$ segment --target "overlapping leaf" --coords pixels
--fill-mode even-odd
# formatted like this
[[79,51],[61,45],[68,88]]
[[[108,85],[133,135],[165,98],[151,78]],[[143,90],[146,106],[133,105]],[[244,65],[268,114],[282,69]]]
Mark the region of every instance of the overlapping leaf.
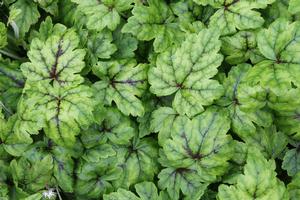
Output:
[[233,131],[243,138],[243,134],[248,135],[255,134],[256,130],[255,124],[266,127],[270,126],[272,122],[272,116],[266,111],[261,109],[266,105],[266,98],[267,94],[263,89],[258,86],[254,87],[249,87],[247,84],[247,74],[251,68],[251,65],[247,64],[241,64],[232,68],[228,75],[228,77],[223,81],[223,85],[225,89],[225,96],[217,102],[223,106],[227,106],[228,111],[229,110],[232,126]]
[[291,23],[284,19],[278,19],[270,25],[268,29],[261,30],[257,37],[258,45],[259,50],[265,58],[264,60],[254,66],[249,75],[249,80],[252,84],[259,82],[263,87],[271,90],[276,94],[280,94],[280,92],[284,90],[291,87],[292,83],[298,86],[300,84],[298,79],[299,73],[299,52],[298,50],[300,46],[299,39],[299,22]]
[[218,194],[217,199],[222,200],[236,200],[241,199],[245,200],[258,199],[264,199],[285,200],[289,199],[288,194],[284,185],[281,181],[276,178],[275,165],[274,160],[266,160],[260,152],[253,148],[249,150],[247,161],[247,163],[244,168],[244,173],[239,176],[236,184],[231,186],[223,185],[219,186],[219,190]]
[[148,6],[138,4],[133,8],[132,12],[133,16],[128,19],[127,24],[123,27],[122,32],[127,33],[131,33],[135,36],[140,40],[147,41],[154,39],[154,50],[157,52],[162,52],[164,51],[175,43],[179,43],[183,38],[183,34],[175,20],[175,16],[173,15],[171,10],[168,6],[164,1],[156,0],[148,0]]
[[189,34],[186,39],[179,48],[172,51],[165,52],[159,55],[156,62],[156,67],[150,68],[148,76],[151,85],[150,90],[158,96],[167,96],[175,93],[173,104],[174,109],[180,114],[185,114],[189,116],[193,116],[203,111],[204,110],[203,106],[212,104],[213,100],[219,98],[223,93],[223,87],[215,80],[210,79],[217,73],[217,68],[221,64],[223,57],[218,53],[221,45],[219,39],[219,32],[215,29],[205,29],[196,34]]
[[44,130],[47,136],[56,142],[56,143],[68,146],[75,144],[75,135],[79,134],[80,130],[80,127],[87,126],[93,122],[93,117],[92,110],[93,112],[94,103],[91,99],[92,93],[91,89],[88,87],[83,85],[75,87],[62,87],[56,84],[52,87],[39,84],[37,88],[33,88],[27,91],[28,97],[24,102],[25,105],[31,105],[31,109],[26,112],[33,112],[38,111],[33,119],[41,118],[45,121],[45,125]]
[[87,24],[88,29],[101,31],[102,30],[106,27],[110,29],[111,30],[115,30],[117,26],[120,22],[120,18],[121,18],[123,12],[130,9],[132,6],[133,0],[100,0],[102,1],[96,0],[72,0],[72,2],[74,2],[78,4],[78,9],[82,12],[87,16]]
[[267,5],[272,3],[276,0],[263,0],[259,1],[253,0],[228,0],[230,1],[224,0],[193,0],[197,3],[204,5],[208,4],[218,9],[210,19],[210,26],[215,26],[221,29],[222,35],[232,34],[238,30],[243,30],[259,28],[263,25],[264,21],[259,12],[256,11],[256,9],[266,8]]
[[147,69],[147,65],[143,64],[137,65],[135,60],[124,60],[104,62],[100,62],[95,66],[93,67],[93,71],[101,80],[95,83],[94,87],[96,91],[96,98],[102,101],[106,105],[111,105],[112,101],[114,101],[122,113],[126,115],[141,116],[144,114],[144,109],[142,103],[138,97],[141,97],[147,86],[147,77],[146,73]]
[[[57,82],[64,85],[72,85],[77,84],[83,81],[82,77],[78,74],[82,69],[85,66],[83,61],[85,54],[84,50],[80,49],[77,49],[79,41],[78,37],[74,30],[70,29],[62,32],[58,27],[58,34],[53,34],[44,41],[36,38],[31,42],[30,49],[28,56],[31,62],[23,63],[21,67],[22,70],[27,79],[27,82],[37,82],[35,81],[50,83]],[[53,33],[55,33],[53,29]]]

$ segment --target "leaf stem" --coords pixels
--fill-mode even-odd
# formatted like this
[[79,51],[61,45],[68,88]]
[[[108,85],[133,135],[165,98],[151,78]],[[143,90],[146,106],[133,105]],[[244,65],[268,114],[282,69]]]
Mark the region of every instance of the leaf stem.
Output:
[[12,53],[2,49],[0,49],[0,53],[14,59],[19,60],[24,60],[24,59]]

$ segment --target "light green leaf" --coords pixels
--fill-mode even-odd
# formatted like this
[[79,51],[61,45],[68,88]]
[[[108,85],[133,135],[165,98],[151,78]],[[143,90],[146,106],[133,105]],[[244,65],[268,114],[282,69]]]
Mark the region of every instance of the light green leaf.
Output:
[[31,42],[30,49],[28,56],[31,62],[23,63],[21,66],[23,73],[27,78],[27,82],[41,82],[52,83],[57,82],[63,85],[72,85],[81,83],[83,79],[78,73],[83,69],[84,65],[83,59],[85,55],[85,51],[81,49],[77,49],[79,41],[78,37],[74,30],[70,29],[63,32],[58,30],[58,34],[53,34],[54,32],[48,37],[46,41],[42,41],[36,38]]
[[2,48],[6,46],[7,44],[7,31],[6,27],[4,23],[0,22],[0,48]]
[[297,0],[290,0],[288,10],[290,13],[295,14],[299,12],[300,12],[300,2]]
[[121,112],[126,115],[141,116],[144,114],[144,109],[142,103],[138,97],[141,97],[147,86],[147,74],[146,76],[147,64],[139,64],[138,66],[134,60],[120,60],[118,61],[100,62],[95,66],[93,68],[93,72],[102,80],[94,83],[94,88],[96,91],[96,98],[100,100],[107,105],[111,105],[112,101],[114,101]]
[[239,175],[238,179],[236,184],[230,186],[224,185],[219,186],[219,190],[217,198],[219,200],[238,200],[242,199],[244,200],[261,199],[284,200],[288,200],[288,194],[284,185],[280,180],[276,178],[275,165],[275,161],[271,159],[267,161],[258,149],[250,148],[248,154],[247,163],[244,168],[244,173]]
[[171,136],[172,131],[176,125],[176,124],[183,123],[180,121],[185,121],[187,117],[182,116],[178,116],[180,115],[170,107],[161,107],[152,112],[152,118],[150,123],[150,127],[153,132],[158,132],[158,140],[159,144],[163,146],[166,140],[170,138]]
[[51,14],[55,16],[58,14],[58,4],[57,6],[58,0],[34,0],[34,2],[38,3],[40,7],[44,9],[45,11],[50,13]]
[[230,144],[231,138],[227,133],[230,127],[230,122],[227,112],[212,107],[196,117],[191,121],[187,120],[175,125],[171,135],[172,139],[167,140],[163,147],[163,150],[166,156],[169,161],[169,165],[179,168],[192,168],[197,170],[203,181],[208,182],[215,181],[217,177],[225,173],[228,167],[228,161],[231,157],[232,148]]
[[29,97],[24,101],[25,105],[31,105],[30,109],[26,112],[32,112],[37,111],[36,115],[33,119],[43,118],[45,125],[44,130],[46,135],[56,143],[65,146],[72,146],[75,142],[75,136],[79,134],[80,130],[80,127],[85,127],[89,125],[93,122],[93,113],[94,101],[91,99],[92,93],[91,89],[89,87],[81,85],[76,87],[62,87],[56,84],[55,83],[53,87],[49,85],[36,84],[35,87],[29,88],[26,92]]
[[168,6],[164,1],[156,0],[148,0],[148,6],[136,4],[132,11],[133,16],[130,17],[127,22],[122,29],[122,32],[126,33],[130,33],[137,37],[137,39],[145,41],[149,41],[154,39],[154,44],[153,42],[155,52],[163,52],[174,44],[180,43],[184,36],[178,25],[175,20],[175,16],[173,15],[171,10]]
[[37,22],[40,16],[37,6],[33,1],[29,0],[17,0],[16,2],[9,7],[10,12],[9,21],[12,22],[12,21],[17,25],[19,34],[20,38],[23,38],[25,35],[29,30],[31,26]]
[[239,64],[239,65],[232,67],[229,73],[228,72],[228,77],[224,79],[223,84],[225,91],[225,96],[218,101],[218,105],[226,106],[229,111],[231,120],[231,125],[234,132],[243,138],[243,135],[256,134],[256,129],[255,124],[265,127],[271,126],[272,121],[272,117],[270,113],[266,111],[261,109],[266,105],[266,92],[260,86],[255,86],[249,87],[247,83],[247,74],[251,68],[251,65],[247,64]]
[[161,189],[167,189],[167,191],[170,197],[170,199],[174,200],[178,200],[180,196],[180,191],[184,194],[184,199],[189,200],[198,200],[203,194],[208,184],[203,183],[203,179],[197,170],[193,169],[185,168],[174,168],[170,167],[162,170],[161,171],[158,176],[159,180],[158,184]]
[[297,200],[300,195],[300,173],[297,174],[293,177],[292,182],[289,183],[287,187],[288,191],[290,195],[290,200]]
[[238,30],[242,30],[253,29],[261,27],[265,20],[261,17],[260,13],[253,9],[258,9],[265,8],[269,4],[273,3],[275,0],[229,0],[231,1],[223,0],[209,0],[211,1],[195,0],[199,3],[204,5],[209,4],[218,9],[215,13],[210,19],[210,27],[217,27],[222,31],[222,35],[226,35],[234,33]]
[[82,12],[87,16],[87,22],[86,27],[87,25],[88,29],[101,31],[102,30],[106,27],[111,30],[115,30],[120,22],[120,16],[124,11],[129,10],[132,6],[133,0],[104,0],[100,1],[96,0],[73,0],[71,1],[78,4],[78,9]]
[[250,71],[249,75],[249,79],[254,83],[259,83],[265,88],[269,89],[273,92],[278,95],[282,91],[286,89],[291,87],[292,81],[297,87],[300,83],[298,79],[300,62],[299,57],[299,52],[300,44],[299,39],[300,35],[299,26],[298,22],[290,24],[287,20],[283,19],[278,19],[273,23],[266,29],[261,30],[257,37],[258,44],[258,48],[265,58],[265,60],[259,63]]
[[103,197],[104,200],[125,200],[123,199],[130,200],[140,200],[140,198],[139,198],[133,193],[127,190],[121,188],[120,187],[117,191],[109,194],[104,194]]
[[217,67],[219,67],[222,61],[223,57],[218,53],[221,45],[219,39],[219,32],[215,29],[205,29],[196,34],[189,34],[180,47],[173,51],[166,52],[159,55],[156,62],[156,67],[150,68],[148,76],[151,85],[150,90],[158,96],[166,96],[175,93],[173,104],[174,109],[180,114],[185,114],[191,117],[203,111],[204,110],[203,106],[212,104],[213,100],[219,98],[223,92],[222,86],[215,80],[210,79],[217,73]]
[[271,93],[270,92],[269,99],[269,104],[268,104],[274,111],[275,109],[275,117],[276,115],[275,121],[278,128],[280,130],[286,134],[294,139],[299,140],[300,138],[300,126],[299,122],[300,106],[300,96],[299,89],[292,89],[281,93],[280,97]]
[[274,159],[280,156],[284,151],[288,142],[287,138],[284,133],[280,132],[277,132],[275,126],[272,126],[268,128],[257,127],[255,132],[251,133],[242,135],[241,138],[245,141],[248,146],[252,146],[259,150],[266,158],[272,158]]
[[222,47],[221,49],[223,53],[228,56],[224,59],[230,64],[238,64],[243,63],[249,60],[250,59],[252,63],[256,63],[263,59],[257,47],[256,37],[255,32],[247,31],[241,31],[231,36],[223,37],[222,40]]

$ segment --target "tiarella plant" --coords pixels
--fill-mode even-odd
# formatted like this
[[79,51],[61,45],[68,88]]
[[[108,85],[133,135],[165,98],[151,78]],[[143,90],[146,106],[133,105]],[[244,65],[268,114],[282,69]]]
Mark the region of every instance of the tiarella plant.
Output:
[[250,199],[273,200],[300,200],[300,0],[1,0],[0,5],[1,16],[0,27],[0,200],[7,200],[73,199],[82,200],[97,199],[110,200],[246,200]]

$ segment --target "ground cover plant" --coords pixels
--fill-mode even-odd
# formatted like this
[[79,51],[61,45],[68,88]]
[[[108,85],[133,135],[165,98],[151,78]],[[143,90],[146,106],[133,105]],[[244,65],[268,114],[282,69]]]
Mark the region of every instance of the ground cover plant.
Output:
[[300,1],[292,0],[1,0],[0,5],[1,17],[0,32],[0,200],[76,199],[81,200],[214,200],[300,200]]

